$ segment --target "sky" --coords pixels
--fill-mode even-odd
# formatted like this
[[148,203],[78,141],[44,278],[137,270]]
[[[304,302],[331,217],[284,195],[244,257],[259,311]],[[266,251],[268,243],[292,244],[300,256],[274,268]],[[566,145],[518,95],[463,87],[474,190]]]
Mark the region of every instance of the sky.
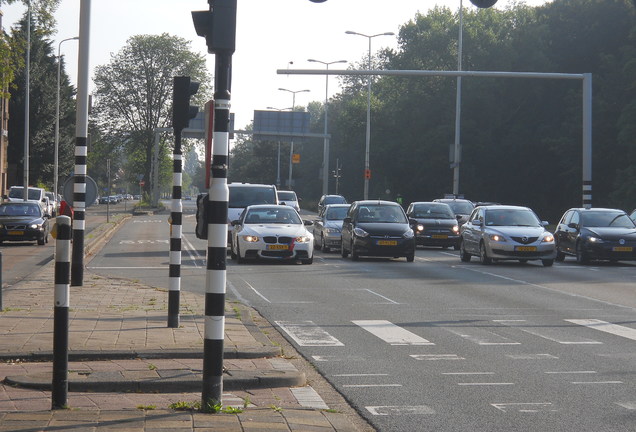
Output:
[[[346,60],[350,63],[331,65],[330,69],[344,69],[361,61],[368,53],[368,38],[344,33],[352,31],[368,35],[390,32],[398,34],[400,26],[436,5],[458,10],[461,0],[328,0],[322,3],[314,3],[308,0],[238,0],[236,51],[233,56],[231,110],[235,115],[235,129],[242,129],[253,120],[253,110],[264,110],[270,107],[285,109],[292,107],[294,95],[278,88],[285,88],[292,91],[311,90],[295,94],[295,106],[305,106],[312,101],[325,102],[325,76],[277,75],[276,69],[325,69],[324,65],[306,61],[313,58],[324,62]],[[191,50],[206,55],[208,69],[212,77],[214,69],[214,55],[208,54],[204,39],[196,35],[191,16],[192,10],[208,10],[207,0],[91,0],[90,45],[90,62],[91,78],[96,66],[109,63],[111,57],[126,45],[128,38],[134,35],[168,33],[192,41]],[[58,32],[53,37],[55,54],[61,40],[79,35],[80,0],[62,0],[56,15]],[[77,74],[77,41],[66,41],[61,46],[61,53],[65,56],[68,74],[75,86]],[[3,26],[7,31],[27,9],[22,3],[3,7]],[[379,36],[372,39],[372,53],[386,47],[397,48],[396,36]],[[339,91],[339,79],[331,75],[328,87],[330,97]],[[531,6],[537,6],[551,0],[517,0]],[[495,8],[507,7],[513,0],[498,0]],[[468,0],[463,0],[463,8],[475,8]]]

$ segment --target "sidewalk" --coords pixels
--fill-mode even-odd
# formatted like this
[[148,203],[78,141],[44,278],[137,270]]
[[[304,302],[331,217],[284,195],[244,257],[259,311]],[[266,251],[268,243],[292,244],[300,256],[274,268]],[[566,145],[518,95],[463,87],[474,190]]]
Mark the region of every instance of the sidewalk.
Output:
[[174,408],[200,405],[201,396],[203,345],[203,295],[182,290],[180,304],[180,328],[167,328],[167,292],[128,280],[103,278],[85,271],[83,287],[71,287],[69,318],[69,374],[68,410],[51,410],[53,324],[54,262],[33,275],[3,291],[4,311],[0,312],[0,378],[4,380],[0,386],[0,431],[113,431],[368,431],[373,430],[329,390],[328,403],[306,382],[310,367],[296,367],[302,360],[285,347],[285,358],[280,346],[276,346],[263,331],[263,320],[256,311],[239,303],[226,303],[226,321],[224,346],[223,411],[217,414],[206,414],[195,409],[181,410]]

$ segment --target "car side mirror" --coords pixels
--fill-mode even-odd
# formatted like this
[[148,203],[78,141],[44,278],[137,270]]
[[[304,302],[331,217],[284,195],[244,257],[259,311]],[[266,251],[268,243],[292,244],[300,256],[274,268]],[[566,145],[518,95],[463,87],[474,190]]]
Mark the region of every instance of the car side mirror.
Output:
[[234,226],[240,225],[240,220],[233,220],[232,222],[231,220],[231,225]]
[[302,200],[303,199],[299,197],[298,200],[298,202],[301,202]]
[[476,226],[482,226],[482,221],[478,219],[474,219],[476,220],[471,221],[472,224]]
[[460,215],[455,215],[456,220],[460,221],[462,218],[462,216]]
[[303,220],[304,225],[306,226],[310,226],[314,225],[314,222],[310,220]]
[[409,224],[411,225],[415,225],[419,222],[418,221],[414,219],[409,217]]
[[350,222],[351,224],[352,219],[351,221],[351,217],[346,217],[343,219],[343,223],[349,224]]
[[279,204],[281,205],[285,205],[287,204],[283,201],[280,201]]
[[541,221],[541,225],[544,226],[544,227],[549,225],[549,222],[544,220],[545,221]]
[[570,228],[574,229],[578,229],[578,224],[572,222],[567,225]]

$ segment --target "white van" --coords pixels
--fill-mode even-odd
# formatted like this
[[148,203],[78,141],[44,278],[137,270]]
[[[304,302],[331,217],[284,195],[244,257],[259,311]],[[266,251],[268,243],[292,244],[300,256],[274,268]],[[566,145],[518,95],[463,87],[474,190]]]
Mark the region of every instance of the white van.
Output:
[[[28,187],[28,192],[27,201],[34,201],[39,203],[43,209],[45,213],[50,215],[49,210],[49,206],[48,199],[45,194],[45,190],[41,188],[32,187]],[[11,186],[8,196],[8,202],[16,202],[23,201],[23,186]]]

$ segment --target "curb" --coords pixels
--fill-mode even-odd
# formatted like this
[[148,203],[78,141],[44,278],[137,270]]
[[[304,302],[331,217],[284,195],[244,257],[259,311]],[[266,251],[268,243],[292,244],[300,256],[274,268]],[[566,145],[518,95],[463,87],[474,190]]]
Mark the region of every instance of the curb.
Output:
[[[156,370],[100,372],[69,372],[68,379],[68,391],[75,392],[124,392],[147,393],[177,393],[202,392],[203,375],[201,371],[186,369],[168,369],[166,370]],[[286,387],[302,387],[307,384],[305,374],[299,372],[268,369],[255,371],[247,370],[226,370],[223,375],[223,389],[232,391],[254,389]],[[16,387],[52,391],[52,371],[27,375],[7,376],[4,380],[5,384]]]

